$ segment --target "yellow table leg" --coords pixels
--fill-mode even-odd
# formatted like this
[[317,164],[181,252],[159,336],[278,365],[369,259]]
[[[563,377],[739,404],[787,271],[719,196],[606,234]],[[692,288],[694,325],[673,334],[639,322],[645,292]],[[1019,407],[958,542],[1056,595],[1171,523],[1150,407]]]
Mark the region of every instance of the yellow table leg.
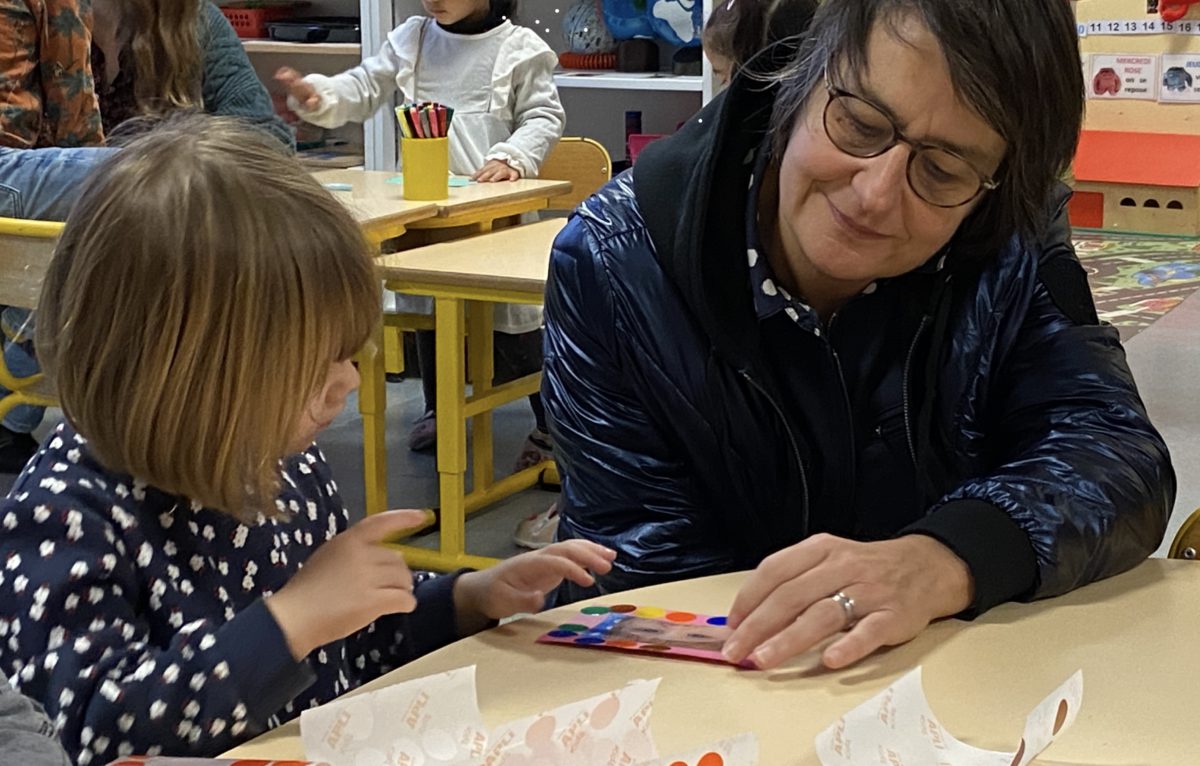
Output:
[[[475,399],[492,391],[494,377],[493,304],[471,300],[467,305],[469,333],[468,340],[468,356],[472,377],[472,398]],[[487,493],[494,481],[493,426],[492,409],[487,409],[473,417],[473,482],[472,493]]]
[[371,340],[357,355],[361,382],[358,399],[363,428],[365,513],[369,514],[378,513],[387,509],[387,469],[385,430],[386,424],[386,386],[383,356],[383,325],[378,324]]
[[462,301],[452,298],[435,297],[435,324],[437,399],[437,463],[440,493],[440,554],[449,561],[461,558],[465,552],[465,488],[466,456],[465,389],[463,344],[464,308]]

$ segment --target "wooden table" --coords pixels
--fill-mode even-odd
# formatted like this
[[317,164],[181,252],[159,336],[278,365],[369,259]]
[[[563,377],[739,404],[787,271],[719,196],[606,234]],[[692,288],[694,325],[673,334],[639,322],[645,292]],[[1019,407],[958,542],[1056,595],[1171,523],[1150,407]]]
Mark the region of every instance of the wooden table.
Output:
[[[479,183],[449,188],[448,199],[435,201],[436,215],[417,218],[408,223],[407,229],[436,229],[458,227],[471,227],[467,234],[489,231],[495,220],[548,208],[553,197],[568,193],[572,189],[569,181],[523,179],[513,182]],[[348,203],[370,206],[399,203],[426,205],[403,200],[403,184],[392,182],[399,174],[389,171],[327,170],[314,173],[314,177],[323,184],[349,184],[352,191],[334,193]]]
[[[512,182],[477,184],[450,188],[448,199],[429,202],[405,201],[401,184],[392,182],[398,175],[393,171],[339,170],[316,171],[312,176],[323,184],[342,184],[351,186],[350,191],[332,191],[353,213],[371,244],[377,248],[384,240],[399,236],[411,229],[430,229],[432,238],[446,240],[488,232],[497,220],[547,208],[552,198],[570,192],[572,186],[569,181],[526,179]],[[384,349],[389,340],[397,340],[398,334],[385,336],[385,327],[380,327],[370,347],[357,355],[362,381],[358,402],[364,436],[364,488],[366,513],[376,513],[387,509],[386,488],[386,370]],[[389,330],[426,328],[432,325],[429,317],[401,314],[385,315],[385,324]],[[529,485],[524,474],[513,483],[498,486],[498,492],[487,496],[491,502]],[[475,257],[491,258],[490,254],[476,252]],[[541,303],[539,288],[537,300],[522,301]],[[550,251],[548,247],[539,254],[545,256]]]
[[352,184],[352,175],[344,178],[339,174],[354,174],[364,171],[335,170],[313,172],[313,177],[324,185],[350,212],[362,230],[364,235],[376,251],[385,240],[401,236],[415,223],[436,217],[439,213],[438,203],[431,201],[412,201],[403,199],[400,194],[378,195],[366,193],[357,187],[347,191],[330,188],[330,184]]
[[[541,304],[552,243],[566,220],[555,219],[383,256],[379,261],[389,289],[433,297],[435,306],[437,400],[437,460],[440,495],[440,550],[402,546],[410,566],[447,571],[465,566],[480,568],[495,563],[494,559],[468,555],[465,544],[465,516],[470,513],[535,484],[549,465],[545,462],[494,482],[491,411],[496,407],[539,390],[541,371],[502,385],[492,387],[493,363],[492,304],[497,302]],[[364,446],[368,513],[386,509],[386,446],[380,429],[375,441]],[[377,354],[374,369],[363,370],[359,404],[363,411],[383,412],[385,406],[381,365]],[[473,417],[473,490],[466,493],[466,424]],[[468,319],[471,329],[467,344],[473,387],[471,398],[466,397],[465,366],[462,339]]]
[[[1049,601],[1000,606],[972,623],[943,620],[907,644],[875,655],[844,671],[818,669],[811,655],[775,672],[742,671],[731,667],[533,643],[536,636],[567,619],[576,608],[554,610],[467,638],[411,663],[363,688],[370,689],[476,663],[479,700],[486,724],[492,726],[624,685],[631,679],[662,677],[652,717],[652,732],[664,756],[746,731],[755,731],[761,744],[761,766],[817,764],[812,739],[843,713],[874,695],[913,667],[923,665],[924,687],[935,714],[953,735],[975,746],[1012,752],[1016,747],[1028,712],[1079,667],[1084,671],[1083,707],[1076,722],[1035,764],[1070,766],[1197,763],[1194,659],[1200,627],[1200,563],[1155,559],[1126,574]],[[745,575],[735,574],[657,586],[596,600],[600,603],[654,605],[711,614],[725,612]],[[302,757],[298,723],[294,721],[231,752],[238,757]]]

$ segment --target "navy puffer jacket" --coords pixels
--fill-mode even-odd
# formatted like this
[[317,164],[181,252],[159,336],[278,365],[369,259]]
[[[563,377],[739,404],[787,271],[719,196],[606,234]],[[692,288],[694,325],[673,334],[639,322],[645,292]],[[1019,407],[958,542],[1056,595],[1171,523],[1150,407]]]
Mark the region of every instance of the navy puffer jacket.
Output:
[[[753,307],[746,255],[745,209],[750,167],[743,158],[762,143],[773,96],[769,89],[736,85],[674,135],[647,148],[631,173],[620,175],[582,205],[555,242],[545,303],[546,355],[542,389],[563,481],[559,539],[585,538],[613,547],[620,556],[593,591],[610,592],[664,581],[753,567],[767,555],[821,531],[867,541],[916,532],[936,537],[966,561],[976,581],[972,615],[1006,600],[1052,596],[1133,567],[1159,545],[1174,498],[1175,480],[1165,444],[1148,419],[1114,328],[1098,322],[1082,269],[1071,248],[1063,189],[1052,199],[1039,241],[1012,240],[986,250],[953,242],[922,269],[884,283],[840,310],[836,326],[814,336],[757,316]],[[588,594],[569,586],[556,594],[559,602]]]

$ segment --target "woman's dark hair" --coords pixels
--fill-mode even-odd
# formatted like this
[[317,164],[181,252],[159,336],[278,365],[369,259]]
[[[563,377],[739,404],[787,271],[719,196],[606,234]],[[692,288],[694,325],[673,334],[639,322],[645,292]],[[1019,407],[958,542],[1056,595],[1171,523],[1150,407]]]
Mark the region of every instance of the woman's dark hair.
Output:
[[1069,4],[1058,0],[833,0],[821,3],[808,34],[793,62],[775,78],[781,83],[772,118],[774,150],[781,157],[804,105],[820,86],[825,65],[861,72],[867,67],[867,45],[877,23],[899,37],[901,22],[914,14],[934,35],[948,64],[950,78],[957,95],[1006,141],[1006,155],[994,177],[1000,186],[988,193],[960,228],[955,240],[964,244],[988,246],[1015,233],[1033,237],[1046,219],[1048,194],[1073,157],[1082,123],[1084,90],[1075,24]]

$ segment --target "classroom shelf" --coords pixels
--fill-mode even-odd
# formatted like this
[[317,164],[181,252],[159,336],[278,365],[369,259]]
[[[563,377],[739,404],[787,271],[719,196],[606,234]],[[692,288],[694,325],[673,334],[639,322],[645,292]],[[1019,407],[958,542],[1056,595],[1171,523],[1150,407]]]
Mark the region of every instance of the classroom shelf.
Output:
[[299,43],[285,42],[263,39],[243,39],[243,46],[247,53],[274,53],[290,55],[333,55],[361,57],[361,45],[357,43]]
[[646,73],[620,72],[605,70],[562,70],[555,74],[555,84],[560,88],[581,88],[627,90],[701,92],[703,87],[701,76],[675,75],[668,73]]

